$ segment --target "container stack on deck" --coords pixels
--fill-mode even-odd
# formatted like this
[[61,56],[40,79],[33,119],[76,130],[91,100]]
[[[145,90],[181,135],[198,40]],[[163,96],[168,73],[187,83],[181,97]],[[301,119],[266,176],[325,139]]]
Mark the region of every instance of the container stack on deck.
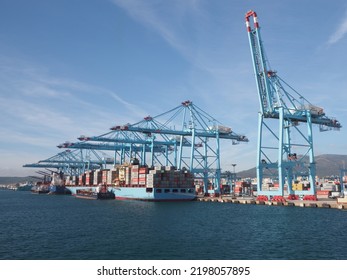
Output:
[[193,187],[194,183],[194,179],[191,173],[186,170],[176,170],[171,166],[163,166],[159,167],[155,167],[155,169],[149,171],[146,175],[147,183],[147,187],[162,188],[172,187],[173,188],[182,188]]
[[94,172],[92,171],[88,171],[84,174],[86,174],[86,178],[85,183],[87,186],[93,185],[94,183]]
[[101,182],[104,186],[105,185],[107,184],[108,174],[110,170],[108,169],[104,169],[103,171],[102,169]]
[[78,185],[72,176],[66,177],[66,184],[71,186],[75,185],[84,186],[82,185],[90,186],[94,185],[95,186],[100,184],[110,186],[135,187],[160,188],[190,188],[194,187],[194,177],[192,173],[185,169],[177,170],[172,166],[158,166],[151,168],[146,166],[134,165],[117,165],[113,169],[95,170],[90,170],[82,174],[78,178]]
[[103,170],[96,170],[91,172],[94,172],[94,176],[93,185],[97,185],[101,183],[102,171]]
[[79,181],[78,185],[82,185],[81,186],[86,184],[86,174],[80,174],[79,177]]
[[109,171],[107,177],[107,185],[112,185],[112,184],[119,175],[119,170],[117,169],[112,169],[110,170]]

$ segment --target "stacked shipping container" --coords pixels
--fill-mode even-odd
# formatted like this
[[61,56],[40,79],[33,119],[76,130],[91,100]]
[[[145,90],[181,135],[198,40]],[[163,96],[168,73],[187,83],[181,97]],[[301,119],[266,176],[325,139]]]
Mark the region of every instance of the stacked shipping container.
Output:
[[237,181],[236,183],[235,181],[234,191],[235,195],[240,196],[238,195],[245,194],[250,194],[251,190],[251,184],[250,182],[242,181]]
[[88,171],[84,174],[86,174],[86,179],[85,183],[88,187],[89,186],[94,184],[94,172],[92,171]]
[[[96,170],[92,171],[87,171],[83,174],[79,176],[78,185],[88,185],[88,186],[101,184],[110,186],[114,185],[117,186],[136,187],[159,188],[189,188],[194,187],[194,178],[192,173],[185,169],[181,170],[177,170],[172,166],[158,166],[151,169],[145,166],[133,165],[120,165],[122,166],[117,166],[113,169]],[[76,183],[72,179],[67,181],[72,185]]]
[[94,172],[94,176],[93,185],[97,185],[101,183],[102,175],[102,170],[95,170]]

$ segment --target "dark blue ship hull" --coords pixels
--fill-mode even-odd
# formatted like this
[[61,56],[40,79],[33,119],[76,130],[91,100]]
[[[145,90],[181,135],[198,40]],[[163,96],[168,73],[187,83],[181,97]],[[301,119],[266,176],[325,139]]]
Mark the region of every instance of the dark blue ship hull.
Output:
[[64,186],[54,186],[54,185],[49,187],[49,194],[65,194],[63,195],[67,194],[71,194],[71,191],[69,190]]

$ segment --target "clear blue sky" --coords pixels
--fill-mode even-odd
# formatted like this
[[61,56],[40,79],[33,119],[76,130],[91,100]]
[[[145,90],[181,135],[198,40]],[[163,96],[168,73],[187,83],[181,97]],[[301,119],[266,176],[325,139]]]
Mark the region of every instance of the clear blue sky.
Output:
[[245,13],[251,9],[258,13],[265,48],[271,64],[286,81],[315,105],[323,107],[327,115],[336,117],[344,126],[340,132],[320,132],[314,128],[315,155],[330,153],[347,154],[347,54],[347,4],[346,0],[318,1],[296,0],[290,1],[220,0],[216,1],[200,0],[170,0],[164,1],[146,0],[0,0],[0,176],[33,174],[33,170],[22,168],[22,164],[35,162],[48,158],[61,151],[55,146],[67,140],[74,142],[79,135],[97,135],[107,132],[112,125],[137,122],[147,115],[156,115],[177,106],[184,100],[190,100],[236,132],[248,136],[250,143],[233,146],[222,143],[222,168],[232,170],[231,163],[237,163],[236,171],[254,167],[256,159],[257,123],[259,107],[244,17]]

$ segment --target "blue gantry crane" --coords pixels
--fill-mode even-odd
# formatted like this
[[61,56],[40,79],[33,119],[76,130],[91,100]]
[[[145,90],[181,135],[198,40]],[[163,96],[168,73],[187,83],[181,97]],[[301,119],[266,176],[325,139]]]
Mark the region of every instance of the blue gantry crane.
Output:
[[[117,127],[112,127],[110,132],[97,136],[81,136],[78,138],[82,142],[74,143],[72,147],[87,147],[87,145],[98,146],[100,149],[115,150],[115,159],[119,158],[119,162],[122,164],[133,158],[139,159],[141,165],[145,165],[154,166],[155,164],[164,165],[171,165],[176,166],[175,159],[171,159],[170,156],[176,149],[173,147],[177,146],[177,141],[173,139],[164,139],[160,140],[156,139],[155,135],[151,135],[140,133],[133,131],[128,131],[123,129],[127,125],[119,127],[122,129],[117,129]],[[90,144],[91,140],[93,142],[99,142],[96,144]]]
[[[258,123],[257,174],[257,185],[258,195],[274,196],[275,195],[283,196],[285,183],[288,187],[288,194],[301,195],[315,195],[315,175],[316,169],[314,157],[312,124],[319,124],[320,131],[335,130],[339,130],[341,126],[340,122],[333,118],[326,116],[323,109],[312,104],[278,76],[277,72],[271,69],[265,54],[261,37],[259,24],[256,12],[250,11],[245,14],[246,24],[258,93],[260,108]],[[310,187],[306,190],[295,190],[292,183],[297,174],[307,178]],[[274,179],[278,180],[279,185],[278,189],[272,188]],[[249,21],[253,18],[253,27]]]
[[[170,159],[169,155],[175,151],[174,146],[177,146],[177,141],[173,139],[165,139],[160,141],[156,140],[155,136],[149,136],[146,134],[111,128],[111,131],[98,136],[87,136],[83,135],[77,138],[81,142],[66,142],[57,146],[60,148],[66,148],[85,149],[114,151],[114,164],[123,164],[130,161],[134,158],[138,159],[141,165],[147,165],[154,166],[155,164],[164,165],[171,165],[176,166],[175,161]],[[187,145],[185,142],[183,145]]]
[[[118,162],[122,164],[134,157],[139,159],[141,165],[146,165],[153,166],[157,164],[162,165],[170,165],[174,166],[178,169],[186,168],[193,172],[196,178],[203,181],[205,192],[215,193],[219,193],[221,175],[220,156],[220,139],[226,139],[231,140],[234,145],[240,142],[248,142],[247,136],[236,134],[231,128],[222,125],[215,119],[190,101],[184,101],[178,106],[166,112],[153,117],[147,116],[142,120],[133,124],[117,125],[112,127],[110,132],[97,136],[82,136],[78,138],[81,141],[76,143],[66,142],[57,147],[64,148],[102,150],[114,151],[114,160],[119,159]],[[216,141],[210,141],[212,137]]]
[[178,106],[168,111],[154,117],[148,116],[138,123],[114,126],[111,130],[120,131],[125,131],[141,133],[151,138],[155,137],[156,141],[163,141],[171,144],[173,148],[174,160],[174,164],[178,169],[187,168],[203,181],[205,192],[215,193],[219,193],[221,174],[220,151],[220,139],[226,139],[231,140],[233,144],[244,142],[248,142],[248,137],[235,133],[230,127],[222,126],[215,118],[188,100],[183,102]]

